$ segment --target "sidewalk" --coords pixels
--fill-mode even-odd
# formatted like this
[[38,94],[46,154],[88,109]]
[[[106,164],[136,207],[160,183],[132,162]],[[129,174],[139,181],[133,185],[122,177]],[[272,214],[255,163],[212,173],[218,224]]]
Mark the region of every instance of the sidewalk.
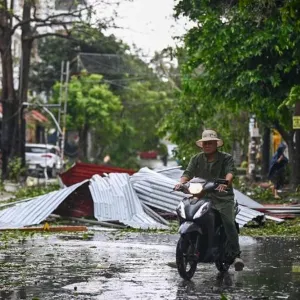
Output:
[[0,194],[0,202],[2,201],[6,201],[10,199],[15,198],[15,197],[12,193],[4,192],[6,191],[1,191]]

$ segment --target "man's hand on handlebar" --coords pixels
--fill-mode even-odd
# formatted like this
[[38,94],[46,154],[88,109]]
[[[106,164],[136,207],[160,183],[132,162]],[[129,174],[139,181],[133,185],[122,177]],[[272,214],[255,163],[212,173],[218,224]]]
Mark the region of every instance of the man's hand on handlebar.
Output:
[[219,184],[217,188],[215,189],[219,192],[223,192],[227,193],[228,185],[224,184]]
[[178,183],[174,186],[174,190],[177,191],[182,191],[183,187],[183,184],[182,183]]

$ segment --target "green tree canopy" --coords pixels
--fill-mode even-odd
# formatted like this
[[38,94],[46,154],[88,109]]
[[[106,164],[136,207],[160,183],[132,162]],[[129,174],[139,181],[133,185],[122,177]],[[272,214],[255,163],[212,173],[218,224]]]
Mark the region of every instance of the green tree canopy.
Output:
[[[111,127],[111,133],[108,131],[100,132],[100,127],[94,124],[89,124],[89,130],[93,135],[93,156],[96,162],[101,162],[106,153],[110,155],[112,164],[125,167],[132,167],[136,166],[135,160],[139,151],[156,149],[159,140],[158,129],[168,107],[169,100],[173,95],[173,89],[169,82],[165,82],[165,75],[162,71],[162,62],[163,58],[158,55],[149,64],[142,60],[142,54],[136,49],[131,49],[121,41],[117,40],[114,36],[105,36],[100,30],[93,28],[89,30],[84,27],[83,32],[89,31],[91,35],[80,35],[81,30],[75,31],[71,40],[63,40],[55,38],[44,39],[39,45],[39,53],[43,63],[35,65],[32,81],[34,89],[38,87],[38,91],[45,91],[51,94],[52,85],[60,80],[61,60],[67,60],[71,61],[71,74],[79,74],[85,61],[88,65],[87,72],[96,71],[101,77],[98,84],[104,84],[114,95],[118,96],[123,108],[112,119],[117,130]],[[73,121],[68,124],[67,130],[74,128],[78,116],[76,111],[68,108],[68,113]],[[81,80],[81,85],[90,90],[90,85]],[[55,86],[55,97],[57,100],[59,84]],[[73,100],[69,94],[71,106]],[[85,149],[85,145],[79,145]],[[81,51],[81,55],[76,57]],[[90,103],[91,107],[95,103]]]
[[[300,159],[294,155],[296,145],[293,140],[294,132],[292,128],[292,116],[294,112],[293,100],[300,81],[299,72],[299,52],[300,46],[298,14],[297,5],[298,1],[265,1],[261,0],[249,1],[213,1],[203,0],[195,1],[181,0],[175,8],[177,16],[185,15],[196,25],[185,35],[185,62],[182,69],[183,73],[184,96],[179,104],[183,121],[188,123],[195,136],[199,129],[201,123],[205,126],[221,112],[234,114],[243,111],[253,113],[265,124],[276,127],[289,145],[291,162],[299,167]],[[299,174],[294,173],[297,182],[300,182]],[[175,135],[181,130],[175,129]]]
[[136,156],[138,151],[156,150],[159,140],[158,129],[161,123],[166,110],[170,102],[167,93],[154,87],[148,80],[144,82],[134,82],[130,84],[122,96],[123,110],[121,116],[121,121],[123,128],[122,132],[115,146],[112,150],[112,154],[115,159],[120,164],[126,160],[126,157],[132,156]]
[[[68,111],[67,128],[77,130],[79,133],[80,143],[79,141],[80,157],[83,160],[87,155],[87,137],[89,131],[93,131],[97,138],[98,143],[97,146],[99,149],[108,147],[121,132],[121,128],[118,119],[122,106],[121,102],[118,96],[114,95],[106,84],[101,83],[102,75],[92,74],[90,75],[83,72],[78,76],[73,76],[69,84]],[[60,83],[57,83],[54,87],[54,94],[53,101],[57,103],[59,102],[59,97]]]

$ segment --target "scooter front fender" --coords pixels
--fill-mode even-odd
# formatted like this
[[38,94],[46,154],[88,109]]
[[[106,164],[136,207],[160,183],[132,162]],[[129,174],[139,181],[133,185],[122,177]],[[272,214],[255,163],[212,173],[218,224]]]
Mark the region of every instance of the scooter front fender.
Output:
[[190,222],[188,221],[183,223],[182,222],[181,226],[180,226],[178,231],[181,235],[186,234],[192,232],[197,232],[201,234],[202,234],[201,228],[196,224],[194,222]]

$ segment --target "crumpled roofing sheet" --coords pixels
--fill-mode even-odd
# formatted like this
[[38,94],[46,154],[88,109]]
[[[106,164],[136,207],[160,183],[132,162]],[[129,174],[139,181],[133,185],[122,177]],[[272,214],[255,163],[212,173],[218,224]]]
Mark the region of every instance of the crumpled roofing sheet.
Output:
[[[127,173],[112,173],[107,177],[102,177],[96,174],[90,179],[60,190],[19,203],[0,212],[0,228],[20,228],[26,226],[39,224],[43,221],[72,193],[80,186],[89,181],[89,187],[94,203],[94,216],[100,221],[118,221],[135,228],[159,228],[164,229],[168,227],[158,222],[159,218],[155,213],[146,207],[144,212],[143,205],[153,207],[168,212],[174,213],[179,203],[186,195],[180,192],[172,192],[174,186],[177,181],[164,175],[162,171],[158,173],[147,168],[142,168],[141,170],[130,177]],[[251,220],[265,214],[250,209],[244,206],[240,206],[240,211],[236,219],[241,227]],[[148,215],[146,212],[153,216],[156,220]]]
[[86,180],[66,188],[17,204],[0,212],[0,228],[20,228],[27,226],[39,224],[43,221],[72,193],[81,185],[89,181],[89,187],[94,203],[94,216],[100,221],[119,221],[133,228],[152,229],[167,229],[168,227],[156,221],[144,212],[142,205],[133,188],[129,180],[129,175],[124,173],[113,173],[105,178],[95,175],[89,180]]
[[66,198],[80,186],[86,182],[87,180],[84,181],[67,188],[66,188],[43,195],[32,199],[26,202],[19,203],[9,208],[0,211],[0,228],[20,228],[31,225],[39,224],[47,218]]
[[154,229],[158,228],[165,229],[168,227],[159,223],[145,213],[142,207],[142,205],[129,180],[129,175],[124,173],[111,173],[108,177],[104,178],[98,175],[94,175],[91,180],[89,188],[94,202],[94,216],[100,221],[110,221],[117,220],[134,228],[141,228],[145,229],[149,228]]

